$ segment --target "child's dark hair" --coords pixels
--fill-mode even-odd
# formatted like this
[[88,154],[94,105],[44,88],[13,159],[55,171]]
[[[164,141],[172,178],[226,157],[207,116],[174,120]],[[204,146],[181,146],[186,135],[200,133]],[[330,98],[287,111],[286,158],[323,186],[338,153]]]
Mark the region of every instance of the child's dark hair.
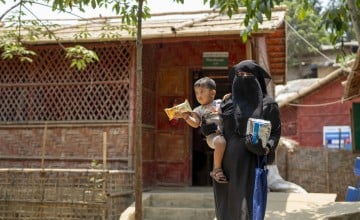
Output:
[[203,77],[199,79],[194,83],[194,88],[199,87],[204,87],[212,90],[216,90],[216,84],[214,80],[208,77]]

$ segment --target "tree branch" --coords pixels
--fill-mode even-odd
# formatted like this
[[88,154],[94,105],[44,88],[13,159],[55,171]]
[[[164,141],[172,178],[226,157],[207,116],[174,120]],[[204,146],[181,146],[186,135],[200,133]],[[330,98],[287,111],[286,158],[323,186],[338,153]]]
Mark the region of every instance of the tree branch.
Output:
[[3,18],[11,11],[22,3],[22,1],[21,1],[17,3],[3,13],[0,17],[0,21],[2,21]]

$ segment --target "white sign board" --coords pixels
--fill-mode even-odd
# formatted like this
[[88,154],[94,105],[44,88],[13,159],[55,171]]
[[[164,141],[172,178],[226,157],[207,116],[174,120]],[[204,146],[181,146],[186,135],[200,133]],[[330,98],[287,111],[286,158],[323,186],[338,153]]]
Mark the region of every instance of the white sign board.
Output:
[[324,126],[323,129],[323,143],[324,147],[326,147],[334,149],[339,149],[350,150],[352,149],[351,144],[351,131],[350,126]]

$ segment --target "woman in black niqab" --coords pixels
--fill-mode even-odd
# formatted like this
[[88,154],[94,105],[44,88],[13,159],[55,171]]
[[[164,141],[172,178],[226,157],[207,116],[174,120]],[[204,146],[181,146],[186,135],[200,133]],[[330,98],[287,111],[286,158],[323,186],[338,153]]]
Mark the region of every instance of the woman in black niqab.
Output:
[[[213,183],[217,220],[245,220],[252,219],[252,209],[255,174],[255,170],[257,163],[257,155],[263,156],[268,152],[262,147],[259,141],[257,146],[249,146],[245,133],[247,121],[249,117],[258,118],[264,118],[266,112],[264,107],[265,97],[267,97],[266,84],[265,79],[271,79],[268,73],[256,63],[250,60],[245,60],[234,66],[229,73],[229,78],[232,82],[232,95],[222,103],[221,107],[223,114],[223,133],[227,141],[227,145],[223,159],[223,169],[229,180],[229,184],[219,184],[214,181]],[[279,113],[274,121],[278,120],[276,127],[280,126]],[[280,133],[277,139],[273,145],[277,143]]]

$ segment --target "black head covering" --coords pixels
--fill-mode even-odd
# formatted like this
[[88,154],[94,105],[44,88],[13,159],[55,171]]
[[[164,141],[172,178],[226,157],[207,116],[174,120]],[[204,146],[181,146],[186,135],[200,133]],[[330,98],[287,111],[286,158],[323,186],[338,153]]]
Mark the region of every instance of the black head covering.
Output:
[[230,69],[229,75],[229,79],[232,83],[237,72],[246,72],[251,73],[256,76],[257,79],[260,85],[263,95],[264,97],[267,93],[267,84],[271,79],[271,77],[266,70],[265,70],[259,65],[252,60],[245,60],[235,65]]
[[247,123],[249,118],[263,118],[263,94],[259,83],[256,76],[252,75],[248,76],[239,76],[235,74],[234,77],[232,87],[232,99],[234,110],[234,116],[236,124],[236,131],[239,135],[244,136],[246,131]]

